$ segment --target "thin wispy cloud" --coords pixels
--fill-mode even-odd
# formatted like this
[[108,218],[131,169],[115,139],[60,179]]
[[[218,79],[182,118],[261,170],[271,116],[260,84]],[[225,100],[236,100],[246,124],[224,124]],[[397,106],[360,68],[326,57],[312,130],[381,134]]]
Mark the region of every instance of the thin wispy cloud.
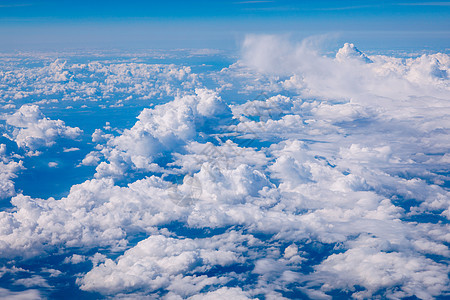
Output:
[[267,11],[272,12],[291,11],[298,11],[302,10],[296,7],[288,6],[279,6],[277,7],[247,7],[242,9],[242,10],[249,11],[258,11],[262,12]]
[[266,1],[260,0],[262,1],[255,0],[257,1],[243,1],[235,2],[235,4],[253,4],[268,3],[272,3],[275,1]]
[[305,12],[318,11],[337,11],[354,10],[372,8],[378,8],[382,6],[380,5],[360,5],[358,6],[350,6],[334,7],[312,8],[307,8],[288,6],[281,6],[273,7],[275,6],[267,7],[257,7],[245,8],[245,10],[262,11],[301,11]]
[[32,4],[31,3],[27,3],[25,4],[0,4],[0,8],[8,8],[21,7],[25,7],[32,6]]
[[450,2],[420,2],[416,3],[399,3],[396,5],[409,6],[450,6]]
[[335,7],[319,8],[315,9],[311,9],[311,10],[320,11],[333,11],[348,10],[352,10],[368,8],[374,8],[381,7],[381,5],[360,5],[358,6],[351,6]]

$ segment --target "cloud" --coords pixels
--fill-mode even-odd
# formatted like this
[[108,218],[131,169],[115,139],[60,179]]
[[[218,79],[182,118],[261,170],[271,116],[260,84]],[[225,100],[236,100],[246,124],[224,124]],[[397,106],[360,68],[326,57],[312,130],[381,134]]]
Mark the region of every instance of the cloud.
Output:
[[[248,36],[245,40],[243,46],[243,63],[248,66],[264,74],[290,76],[294,76],[298,83],[298,89],[303,97],[318,97],[322,99],[352,99],[352,103],[360,103],[370,107],[375,104],[386,102],[386,98],[395,99],[389,105],[389,109],[393,112],[397,109],[403,109],[406,100],[412,97],[435,97],[441,99],[445,99],[448,88],[445,81],[449,62],[448,56],[444,54],[427,55],[414,59],[409,59],[405,62],[400,59],[382,56],[377,56],[370,58],[374,63],[367,63],[367,56],[348,44],[338,51],[337,58],[320,55],[319,51],[315,46],[313,40],[306,40],[300,43],[294,43],[283,37],[266,35],[264,36]],[[341,60],[359,56],[363,58],[344,62]],[[421,64],[425,60],[430,60],[429,62]]]
[[74,254],[70,257],[66,257],[64,261],[64,263],[66,263],[77,264],[85,261],[86,259],[86,257],[82,255]]
[[[323,290],[352,288],[357,285],[364,286],[368,290],[355,293],[353,297],[360,298],[370,297],[376,291],[382,289],[386,289],[385,296],[392,298],[402,298],[412,294],[422,299],[430,299],[434,296],[439,296],[447,283],[447,278],[448,268],[423,257],[410,256],[406,254],[395,252],[384,252],[390,249],[376,249],[376,239],[369,238],[363,242],[358,241],[362,246],[351,249],[341,254],[334,254],[329,257],[318,267],[318,272],[313,276],[320,276],[321,273],[329,273],[338,275],[338,280],[332,282],[331,280],[327,285],[322,287]],[[368,245],[375,241],[375,247],[368,247]],[[391,288],[398,285],[399,289]]]
[[5,8],[20,7],[24,7],[31,6],[34,4],[28,3],[24,3],[22,4],[0,4],[0,8]]
[[17,279],[14,284],[18,285],[22,285],[26,287],[50,287],[47,282],[46,279],[38,275],[33,275],[33,276],[29,278],[25,278]]
[[450,2],[418,2],[414,3],[399,3],[396,5],[411,6],[450,6]]
[[22,160],[17,161],[7,153],[7,148],[5,144],[0,144],[0,199],[4,199],[15,195],[15,189],[13,179],[16,178],[19,171],[24,169],[23,162]]
[[[43,63],[32,67],[23,68],[20,60],[11,59],[6,62],[8,73],[0,79],[3,85],[9,87],[0,91],[3,100],[13,102],[20,100],[39,105],[50,105],[63,101],[72,105],[77,102],[106,102],[110,105],[119,105],[130,100],[148,100],[154,98],[172,97],[178,94],[199,86],[197,75],[192,73],[190,67],[171,64],[149,64],[135,61],[129,58],[125,62],[113,63],[101,60],[103,53],[97,53],[98,60],[91,61],[87,63],[71,63],[65,60],[44,57],[40,54],[30,54],[32,60]],[[160,59],[169,54],[153,53],[149,53],[140,56],[139,61],[149,57]]]
[[231,288],[223,287],[219,289],[214,291],[213,291],[201,294],[195,295],[189,298],[189,299],[193,300],[202,299],[212,300],[215,299],[232,299],[241,300],[252,299],[247,296],[249,294],[241,290],[240,288]]
[[40,295],[39,291],[35,289],[25,290],[27,291],[22,291],[16,292],[18,291],[12,291],[2,288],[0,288],[0,297],[5,299],[22,300],[36,300],[43,299]]
[[[76,246],[90,248],[99,245],[106,245],[120,249],[127,244],[126,237],[129,229],[131,234],[136,231],[152,231],[153,226],[160,224],[166,224],[176,220],[182,220],[184,209],[171,202],[166,192],[170,184],[154,177],[140,181],[136,182],[124,189],[113,185],[112,181],[107,179],[87,181],[80,185],[73,186],[68,197],[59,200],[51,199],[34,199],[28,196],[20,195],[15,196],[10,202],[16,207],[12,213],[1,212],[1,221],[3,225],[1,233],[2,239],[0,246],[4,256],[24,256],[28,257],[51,250],[58,244],[62,243],[70,247]],[[116,216],[112,218],[103,216],[109,216],[110,206],[116,206]],[[123,199],[128,199],[127,204],[123,203]],[[23,248],[25,252],[16,252]],[[149,197],[142,197],[147,193]]]
[[272,3],[275,1],[241,1],[239,2],[234,2],[237,4],[251,4],[266,3]]
[[167,237],[160,235],[154,235],[142,241],[119,257],[116,261],[108,260],[96,266],[79,281],[82,289],[87,290],[99,291],[105,294],[112,294],[126,290],[143,290],[149,292],[155,292],[164,289],[185,297],[198,293],[207,286],[223,284],[231,279],[227,277],[220,278],[201,275],[215,266],[225,267],[242,261],[240,243],[253,240],[251,236],[242,236],[235,232],[230,233],[203,239],[182,239]]
[[[161,168],[154,162],[170,153],[176,153],[182,150],[183,146],[190,141],[199,138],[203,130],[212,130],[222,122],[226,122],[231,116],[230,110],[215,92],[207,89],[196,89],[194,95],[188,95],[181,97],[177,97],[171,102],[157,106],[153,109],[144,109],[138,117],[138,122],[130,129],[125,130],[122,134],[116,137],[105,136],[106,144],[100,152],[110,163],[102,162],[97,168],[97,177],[109,176],[120,177],[126,172],[128,167],[150,171],[157,171]],[[95,142],[102,139],[102,134],[98,131],[99,135],[94,137]]]
[[58,138],[76,139],[82,132],[78,127],[72,127],[66,126],[64,122],[60,120],[52,120],[44,116],[37,105],[24,105],[13,114],[2,116],[6,120],[6,124],[12,127],[12,137],[11,139],[15,141],[19,147],[30,150],[35,150],[44,147],[49,147],[53,146]]
[[326,11],[338,11],[349,10],[353,10],[369,8],[379,8],[383,6],[381,5],[356,5],[352,6],[347,6],[333,7],[319,8],[313,9],[311,10]]
[[73,148],[65,148],[64,147],[63,152],[70,152],[79,151],[80,149],[76,147],[71,147]]
[[371,60],[363,53],[357,49],[354,45],[354,44],[349,43],[345,43],[343,47],[338,51],[336,55],[336,59],[339,61],[344,61],[350,59],[354,59],[359,60],[366,63],[372,63],[372,60]]

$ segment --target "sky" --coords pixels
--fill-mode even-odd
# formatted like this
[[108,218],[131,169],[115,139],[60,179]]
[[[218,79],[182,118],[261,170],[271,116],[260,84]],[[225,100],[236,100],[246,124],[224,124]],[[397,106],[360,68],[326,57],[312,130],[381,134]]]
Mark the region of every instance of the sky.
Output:
[[337,1],[54,1],[0,0],[0,299],[328,299],[450,299],[450,104],[449,2]]
[[328,35],[339,41],[352,40],[361,46],[374,49],[415,48],[429,48],[446,50],[450,36],[450,2],[440,1],[293,1],[286,0],[266,1],[129,1],[60,1],[0,0],[0,50],[54,49],[69,48],[203,48],[238,49],[245,35],[251,33],[287,34],[301,38],[313,35]]

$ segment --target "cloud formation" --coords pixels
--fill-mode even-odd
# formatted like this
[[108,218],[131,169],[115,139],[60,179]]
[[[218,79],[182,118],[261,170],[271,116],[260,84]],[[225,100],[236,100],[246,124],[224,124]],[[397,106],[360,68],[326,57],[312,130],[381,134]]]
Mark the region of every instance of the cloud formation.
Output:
[[32,151],[40,148],[53,146],[58,138],[76,139],[82,132],[78,127],[72,127],[66,126],[64,122],[60,120],[52,120],[44,116],[37,105],[24,105],[13,114],[2,116],[6,120],[6,124],[12,128],[11,139],[14,140],[19,147]]
[[[0,71],[0,83],[7,88],[0,90],[1,102],[12,103],[19,101],[49,105],[62,102],[73,104],[79,102],[86,103],[102,101],[106,102],[110,105],[124,105],[123,101],[136,100],[148,100],[154,97],[162,98],[168,96],[174,96],[183,91],[190,90],[198,86],[198,79],[196,74],[192,74],[190,67],[177,66],[173,64],[150,64],[134,61],[137,59],[125,62],[113,63],[103,57],[104,53],[98,53],[98,60],[90,61],[86,63],[71,62],[63,59],[54,59],[51,55],[47,57],[38,54],[34,56],[30,54],[30,59],[37,63],[31,67],[24,67],[21,60],[14,57],[4,59],[4,70]],[[168,54],[150,54],[150,57],[160,59]],[[137,60],[146,60],[147,56],[142,56]]]
[[17,172],[24,169],[22,160],[18,160],[13,158],[10,153],[7,152],[7,148],[5,144],[0,144],[0,199],[4,199],[15,195],[15,189],[13,179],[17,177]]
[[[177,151],[189,141],[197,139],[204,129],[211,131],[232,116],[231,111],[214,91],[203,89],[195,89],[195,95],[188,95],[181,97],[177,97],[169,103],[157,106],[153,109],[145,109],[139,114],[137,123],[130,129],[125,130],[121,135],[111,138],[100,131],[96,131],[93,136],[93,142],[103,139],[108,141],[105,146],[100,145],[102,155],[110,162],[101,162],[97,168],[97,177],[111,176],[116,177],[122,176],[129,166],[135,169],[141,169],[149,171],[158,171],[160,167],[153,162]],[[86,164],[92,161],[89,155],[86,159]]]
[[[242,60],[213,74],[218,89],[190,85],[188,92],[173,96],[170,100],[142,110],[133,125],[120,131],[108,125],[92,133],[94,148],[80,163],[97,167],[93,178],[72,186],[67,195],[42,199],[13,191],[11,178],[21,165],[0,146],[6,168],[4,193],[12,196],[10,209],[0,212],[0,252],[3,260],[25,264],[54,256],[53,269],[14,272],[9,263],[2,275],[24,287],[49,291],[52,287],[51,276],[70,278],[81,291],[98,293],[107,297],[158,297],[170,299],[208,299],[297,298],[328,299],[338,297],[399,299],[409,297],[428,299],[448,295],[449,226],[450,210],[448,182],[449,83],[447,74],[450,62],[447,54],[433,54],[404,59],[362,53],[352,44],[345,44],[334,57],[322,56],[308,41],[298,44],[273,36],[252,36],[245,41]],[[6,125],[15,127],[12,137],[22,147],[52,146],[59,137],[73,138],[81,132],[58,121],[46,119],[36,106],[24,105],[16,113],[5,115]],[[134,68],[146,70],[158,67],[154,65],[121,65],[121,77],[127,90],[133,83]],[[169,67],[181,81],[198,77],[182,68]],[[246,86],[238,100],[229,99],[226,91]],[[62,69],[57,77],[70,77],[60,62],[53,67]],[[107,73],[117,67],[95,65],[95,69]],[[255,99],[251,94],[259,89],[266,92]]]

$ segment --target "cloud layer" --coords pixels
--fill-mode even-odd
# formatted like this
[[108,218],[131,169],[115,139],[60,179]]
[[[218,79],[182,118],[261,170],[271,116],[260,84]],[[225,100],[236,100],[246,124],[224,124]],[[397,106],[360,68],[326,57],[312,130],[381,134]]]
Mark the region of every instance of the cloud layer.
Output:
[[[97,167],[91,179],[73,186],[65,197],[42,199],[15,192],[12,179],[22,164],[0,147],[6,172],[0,171],[3,194],[11,197],[12,208],[0,212],[0,253],[5,262],[2,276],[10,282],[17,281],[31,297],[40,297],[37,288],[48,294],[52,287],[53,278],[69,278],[79,290],[114,297],[161,297],[169,299],[267,298],[272,299],[293,298],[329,299],[337,297],[401,299],[414,296],[424,300],[448,296],[450,194],[448,190],[449,148],[449,56],[440,53],[408,58],[364,54],[352,44],[345,44],[334,57],[322,56],[309,40],[299,44],[275,36],[250,36],[244,43],[242,59],[227,68],[199,76],[184,67],[123,64],[91,67],[101,73],[121,72],[118,80],[128,91],[142,70],[162,68],[161,84],[172,70],[177,70],[177,80],[188,82],[184,93],[172,94],[172,100],[141,110],[134,125],[122,130],[107,126],[92,133],[93,150],[78,164]],[[24,105],[17,112],[5,115],[5,124],[13,128],[11,138],[20,146],[32,150],[55,146],[59,138],[76,138],[82,131],[44,117],[37,106]],[[26,262],[39,262],[48,257],[54,257],[54,262],[33,270]],[[66,76],[63,63],[58,62],[48,68],[60,68],[59,77]],[[231,92],[238,89],[241,99],[230,99]],[[0,294],[15,295],[12,291],[1,289]],[[255,90],[265,92],[253,97]],[[199,82],[209,76],[212,81]]]

